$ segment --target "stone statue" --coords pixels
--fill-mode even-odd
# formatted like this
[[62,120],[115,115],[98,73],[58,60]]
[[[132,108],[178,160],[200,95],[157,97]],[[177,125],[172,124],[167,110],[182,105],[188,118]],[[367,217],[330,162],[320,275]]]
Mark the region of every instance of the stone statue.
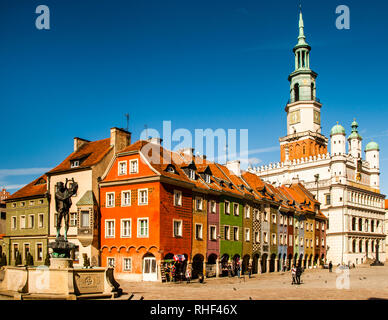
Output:
[[[63,182],[57,182],[56,186],[55,201],[56,206],[56,210],[58,214],[57,227],[56,225],[57,230],[56,239],[59,239],[60,235],[60,231],[62,219],[64,219],[65,227],[64,240],[67,241],[67,234],[69,227],[69,211],[72,204],[71,197],[75,195],[78,189],[78,184],[74,181],[74,177],[71,180],[66,179],[65,185]],[[70,187],[66,186],[70,180],[71,182]]]

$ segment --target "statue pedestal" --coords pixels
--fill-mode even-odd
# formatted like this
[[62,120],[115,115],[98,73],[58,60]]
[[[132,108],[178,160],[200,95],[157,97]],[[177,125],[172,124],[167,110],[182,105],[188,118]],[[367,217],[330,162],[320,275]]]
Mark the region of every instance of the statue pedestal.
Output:
[[70,258],[70,252],[75,248],[74,244],[65,240],[63,236],[61,236],[57,238],[56,237],[55,242],[49,242],[48,247],[52,249],[53,253],[51,254],[52,258]]
[[73,260],[68,258],[50,258],[50,269],[60,269],[73,268]]

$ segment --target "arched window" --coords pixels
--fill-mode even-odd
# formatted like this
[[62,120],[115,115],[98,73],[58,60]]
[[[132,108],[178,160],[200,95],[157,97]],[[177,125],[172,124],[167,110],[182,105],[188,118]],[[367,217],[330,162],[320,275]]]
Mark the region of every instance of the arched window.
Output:
[[356,231],[356,219],[354,216],[352,219],[352,230],[355,231]]
[[359,243],[359,252],[362,253],[363,252],[362,249],[362,240],[360,240]]
[[352,245],[352,252],[355,253],[356,253],[356,240],[353,240]]
[[295,102],[298,101],[299,101],[299,85],[297,82],[294,86],[294,92]]
[[374,228],[375,224],[374,225],[374,220],[372,220],[371,223],[371,232],[374,232]]
[[314,84],[315,83],[311,82],[311,100],[315,100],[314,91]]
[[362,231],[362,218],[359,218],[359,222],[358,220],[359,226],[359,231]]

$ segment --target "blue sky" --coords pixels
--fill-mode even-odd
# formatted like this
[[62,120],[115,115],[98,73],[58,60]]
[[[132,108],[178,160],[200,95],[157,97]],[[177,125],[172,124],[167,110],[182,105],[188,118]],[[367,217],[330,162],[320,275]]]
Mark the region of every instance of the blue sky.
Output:
[[[2,0],[0,6],[0,93],[2,140],[0,163],[0,186],[7,186],[12,192],[63,160],[72,150],[74,136],[93,140],[107,138],[111,126],[126,127],[124,113],[130,113],[130,129],[133,141],[137,140],[145,125],[162,131],[162,120],[172,120],[172,129],[187,128],[193,132],[197,128],[249,129],[249,150],[260,150],[250,156],[262,164],[280,160],[278,137],[286,135],[286,115],[284,111],[289,91],[288,74],[292,72],[294,60],[292,50],[298,35],[298,16],[297,1],[198,0],[194,1],[170,0],[127,1],[111,0],[56,1],[48,0]],[[311,68],[319,74],[317,81],[317,94],[323,104],[322,113],[323,132],[327,137],[331,128],[338,120],[350,134],[352,118],[357,118],[365,145],[372,137],[381,147],[382,192],[388,192],[386,168],[388,163],[388,129],[385,123],[388,113],[386,94],[388,65],[386,61],[388,21],[386,15],[388,4],[384,1],[305,1],[303,11],[307,41],[312,46]],[[38,30],[35,26],[35,8],[43,3],[50,8],[51,30]],[[343,3],[350,7],[351,30],[337,30],[335,8]]]

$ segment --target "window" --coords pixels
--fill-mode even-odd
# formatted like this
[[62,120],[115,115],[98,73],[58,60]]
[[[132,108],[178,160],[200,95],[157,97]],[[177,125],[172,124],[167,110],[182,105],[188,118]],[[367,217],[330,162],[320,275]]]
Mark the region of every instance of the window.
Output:
[[15,208],[16,207],[16,203],[12,203],[12,207]]
[[182,192],[177,190],[174,190],[174,205],[177,206],[181,206],[182,204]]
[[20,205],[22,207],[26,206],[25,205],[25,202],[21,202]]
[[20,228],[22,229],[26,228],[26,216],[21,216],[20,219]]
[[260,233],[259,232],[255,232],[255,243],[258,244],[260,243]]
[[79,164],[79,160],[73,160],[71,163],[71,168],[79,167],[80,163]]
[[71,213],[70,214],[70,226],[72,227],[76,227],[77,225],[77,213],[73,213],[75,212]]
[[195,236],[197,240],[202,240],[203,234],[203,228],[202,224],[196,224],[195,227]]
[[245,218],[249,219],[250,217],[250,208],[251,207],[247,206],[245,208]]
[[321,230],[324,231],[325,229],[325,224],[323,221],[321,224]]
[[272,223],[275,224],[276,224],[276,214],[272,214]]
[[318,221],[314,222],[316,223],[316,230],[319,230],[319,222]]
[[139,218],[138,221],[138,237],[148,237],[148,231],[149,233],[148,226],[148,218]]
[[134,160],[130,160],[130,172],[131,174],[136,173],[138,173],[138,160],[136,159]]
[[322,238],[321,243],[322,247],[324,247],[324,238]]
[[266,212],[264,212],[263,217],[264,221],[268,221],[268,213]]
[[141,205],[147,205],[148,203],[148,189],[140,189],[138,192],[138,204]]
[[81,227],[84,228],[89,228],[90,226],[90,216],[89,211],[84,210],[80,212],[81,220]]
[[124,258],[123,261],[123,269],[124,271],[128,271],[131,272],[132,270],[132,259],[130,258]]
[[316,246],[319,246],[319,239],[320,238],[316,237]]
[[238,203],[234,203],[233,206],[233,211],[234,215],[238,216],[239,214],[239,205]]
[[131,237],[131,219],[122,219],[121,222],[121,236],[122,238],[126,238]]
[[255,209],[254,210],[254,215],[256,220],[259,221],[260,221],[260,219],[259,210]]
[[34,228],[34,215],[29,215],[28,227],[30,228]]
[[284,243],[282,244],[287,245],[287,236],[285,233],[283,236]]
[[29,203],[30,206],[33,206],[34,205],[34,201],[32,199]]
[[105,238],[114,238],[115,236],[115,220],[105,220]]
[[127,173],[127,161],[119,161],[118,166],[118,175],[126,175]]
[[283,215],[280,215],[280,225],[283,225]]
[[268,236],[267,232],[263,232],[263,237],[264,243],[268,243]]
[[239,228],[237,227],[233,227],[233,237],[234,241],[238,241],[239,239]]
[[276,234],[273,233],[272,236],[272,244],[275,245],[276,243]]
[[225,201],[225,214],[230,214],[230,202],[229,201]]
[[309,239],[305,239],[306,243],[306,246],[308,249],[309,245]]
[[202,210],[203,206],[203,202],[201,197],[196,197],[196,210]]
[[212,213],[216,213],[216,203],[213,199],[210,203],[210,212]]
[[302,222],[304,221],[300,222],[300,228],[303,229],[304,227],[304,222]]
[[111,268],[114,268],[115,266],[115,258],[112,258],[108,257],[107,260],[107,266]]
[[24,257],[27,258],[27,256],[30,251],[30,245],[29,243],[25,243],[24,246]]
[[43,261],[43,247],[41,243],[38,243],[37,246],[37,261]]
[[303,241],[303,237],[300,237],[300,244],[302,247],[304,242]]
[[282,233],[279,237],[279,244],[282,245],[283,245],[283,237]]
[[17,225],[17,220],[16,216],[13,216],[11,219],[11,229],[15,230]]
[[217,239],[216,230],[216,226],[210,226],[209,229],[209,239],[211,240],[215,240]]
[[247,228],[245,230],[245,241],[248,242],[250,241],[250,230],[251,229]]
[[43,204],[45,202],[43,200],[39,200],[39,204]]
[[224,226],[224,234],[225,240],[230,240],[230,226]]
[[19,251],[19,246],[18,244],[14,244],[13,247],[14,260],[15,258],[16,260],[17,255]]
[[293,240],[293,239],[292,235],[289,235],[289,246],[292,246]]
[[206,174],[205,177],[205,181],[210,184],[211,182],[211,178],[209,174]]
[[182,220],[173,220],[173,231],[174,237],[182,237],[182,227],[183,223]]
[[131,191],[127,190],[128,191],[122,191],[121,196],[121,205],[124,206],[130,206],[131,204]]
[[289,225],[292,226],[293,224],[293,217],[289,217]]
[[193,169],[189,169],[189,175],[190,179],[195,180],[195,171]]
[[114,207],[115,205],[115,193],[113,192],[111,192],[106,194],[106,207]]
[[331,195],[330,194],[326,194],[325,197],[325,201],[326,205],[330,205],[331,203]]

